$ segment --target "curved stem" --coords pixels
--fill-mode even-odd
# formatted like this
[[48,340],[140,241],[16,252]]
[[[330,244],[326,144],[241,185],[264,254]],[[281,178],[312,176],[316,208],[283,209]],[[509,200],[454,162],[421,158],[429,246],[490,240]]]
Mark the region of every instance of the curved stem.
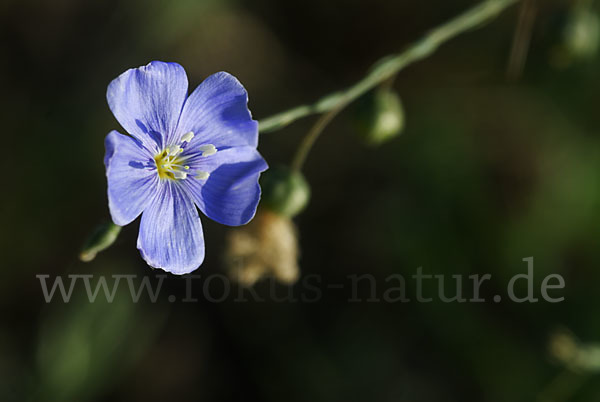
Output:
[[340,102],[337,106],[321,116],[302,140],[295,154],[291,164],[292,170],[300,171],[313,145],[324,129],[335,116],[346,106],[347,102]]
[[525,0],[521,5],[517,24],[514,35],[506,72],[506,77],[509,82],[516,82],[522,76],[526,61],[537,11],[536,8],[535,0]]
[[520,0],[486,0],[440,26],[432,30],[420,40],[411,45],[403,52],[387,56],[375,63],[368,74],[354,85],[342,91],[328,95],[312,104],[299,106],[263,119],[259,123],[259,130],[263,133],[275,131],[284,127],[298,119],[314,114],[318,114],[333,110],[351,102],[379,84],[391,77],[407,66],[432,54],[442,44],[458,35],[471,29],[477,28],[490,21],[505,9]]

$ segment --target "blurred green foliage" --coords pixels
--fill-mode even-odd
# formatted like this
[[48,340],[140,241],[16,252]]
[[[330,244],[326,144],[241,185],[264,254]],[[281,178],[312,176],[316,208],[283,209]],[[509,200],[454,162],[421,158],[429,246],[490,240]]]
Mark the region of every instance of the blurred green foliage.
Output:
[[[124,229],[116,244],[87,265],[76,260],[83,239],[98,222],[108,219],[102,158],[104,135],[118,127],[104,100],[107,83],[124,70],[156,59],[180,62],[187,70],[192,88],[213,71],[225,70],[235,74],[249,90],[251,111],[257,119],[315,99],[358,80],[374,60],[404,47],[427,30],[476,3],[472,1],[393,2],[385,0],[279,1],[275,0],[179,1],[5,1],[0,3],[2,111],[5,185],[0,203],[3,279],[0,283],[0,401],[153,401],[240,400],[275,401],[531,401],[541,396],[548,400],[595,401],[600,398],[600,385],[594,373],[570,373],[548,353],[547,343],[556,328],[568,327],[585,345],[600,342],[598,286],[600,282],[600,133],[600,63],[593,52],[565,63],[556,46],[563,48],[572,4],[558,0],[539,1],[524,75],[516,84],[506,84],[505,69],[518,14],[516,7],[484,29],[458,37],[430,58],[401,72],[392,87],[402,98],[407,121],[402,135],[376,149],[365,148],[355,137],[354,115],[347,110],[331,124],[315,146],[304,172],[312,191],[310,206],[299,217],[303,275],[320,274],[324,283],[342,283],[351,274],[373,274],[381,285],[391,273],[410,277],[421,265],[427,274],[492,274],[483,296],[489,298],[503,290],[510,277],[525,270],[522,259],[534,255],[536,286],[547,273],[563,274],[566,284],[563,303],[348,303],[349,290],[326,290],[317,303],[208,303],[168,303],[167,295],[186,293],[181,279],[167,278],[158,303],[131,304],[118,296],[113,303],[89,303],[78,296],[70,304],[44,302],[36,274],[156,274],[136,255],[136,224]],[[261,137],[260,149],[271,166],[288,162],[311,119]],[[204,218],[208,258],[198,274],[220,274],[224,228]],[[269,281],[257,285],[257,295],[269,294]]]

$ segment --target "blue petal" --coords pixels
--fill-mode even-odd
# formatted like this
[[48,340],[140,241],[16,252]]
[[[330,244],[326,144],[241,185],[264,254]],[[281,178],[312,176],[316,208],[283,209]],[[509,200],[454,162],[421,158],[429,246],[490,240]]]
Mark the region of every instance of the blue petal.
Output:
[[200,180],[189,175],[183,183],[199,208],[208,217],[222,224],[233,226],[243,225],[253,218],[260,198],[260,188],[258,181],[261,172],[267,169],[267,165],[265,161],[255,148],[249,147],[236,147],[218,151],[216,154],[200,159],[189,167],[191,171],[199,170],[208,172],[211,176],[206,180]]
[[186,101],[181,116],[177,132],[179,136],[191,131],[196,135],[191,145],[211,143],[218,148],[237,146],[251,146],[256,148],[258,141],[258,122],[252,119],[250,112],[247,107],[248,97],[246,90],[235,77],[225,72],[220,72],[210,76],[199,85]]
[[133,138],[121,134],[113,130],[106,138],[105,143],[106,153],[104,159],[108,184],[108,193],[109,207],[112,218],[115,223],[122,226],[127,224],[134,220],[148,205],[157,191],[158,177],[153,159],[149,151]]
[[109,106],[116,118],[127,132],[144,143],[146,147],[152,151],[156,151],[170,144],[170,139],[174,135],[184,102],[187,94],[188,84],[186,73],[179,64],[154,61],[145,66],[135,69],[129,69],[110,83],[107,92],[107,98]]
[[186,274],[198,268],[204,260],[204,244],[201,224],[197,209],[183,187],[170,180],[160,181],[161,190],[159,195],[144,212],[142,216],[137,244],[143,258],[150,266],[163,269],[174,274]]

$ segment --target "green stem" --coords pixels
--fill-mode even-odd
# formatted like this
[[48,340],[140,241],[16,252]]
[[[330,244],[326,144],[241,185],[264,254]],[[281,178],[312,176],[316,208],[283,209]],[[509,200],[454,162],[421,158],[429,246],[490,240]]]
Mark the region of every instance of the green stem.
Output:
[[516,82],[522,75],[525,65],[530,44],[532,32],[536,17],[537,8],[534,0],[525,0],[521,5],[517,24],[510,53],[509,60],[507,66],[506,75],[508,82]]
[[299,106],[261,120],[259,126],[260,132],[264,133],[278,130],[299,119],[310,115],[324,113],[346,105],[394,75],[407,66],[432,54],[442,44],[462,33],[481,26],[493,19],[504,10],[520,0],[486,0],[431,31],[420,40],[416,42],[400,53],[387,56],[375,63],[368,74],[354,85],[342,91],[325,96],[313,104]]
[[291,163],[291,167],[293,170],[300,171],[313,145],[324,129],[335,116],[346,106],[346,102],[340,102],[337,106],[321,116],[306,135],[303,139],[298,148]]

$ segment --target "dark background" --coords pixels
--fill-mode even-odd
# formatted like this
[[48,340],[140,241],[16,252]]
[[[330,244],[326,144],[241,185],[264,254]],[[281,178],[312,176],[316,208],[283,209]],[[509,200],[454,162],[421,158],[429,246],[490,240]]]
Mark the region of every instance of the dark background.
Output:
[[[155,276],[136,251],[137,222],[124,229],[116,244],[87,265],[77,258],[82,241],[96,224],[109,219],[103,163],[103,137],[118,126],[105,102],[107,84],[124,70],[156,60],[175,61],[185,66],[192,89],[211,73],[224,70],[236,75],[248,90],[252,113],[258,120],[347,86],[361,78],[376,59],[402,49],[432,28],[477,2],[452,0],[400,1],[381,0],[41,1],[4,0],[0,5],[0,57],[2,154],[0,322],[0,399],[4,401],[195,401],[199,400],[302,401],[596,401],[600,396],[593,350],[599,340],[600,228],[600,79],[598,58],[566,57],[562,34],[575,2],[539,0],[525,72],[516,82],[508,82],[505,73],[520,6],[513,7],[487,26],[454,39],[431,57],[402,71],[394,83],[407,111],[403,135],[378,148],[366,148],[357,138],[351,108],[330,124],[308,159],[305,172],[313,193],[309,208],[296,219],[300,235],[302,277],[291,290],[296,296],[306,290],[301,281],[311,274],[320,274],[322,296],[315,302],[211,302],[202,296],[202,280],[196,287],[197,303],[168,302],[168,295],[185,296],[184,280],[169,276],[156,303],[131,303],[125,287],[112,304],[87,302],[80,287],[70,303],[45,303],[36,274],[126,274]],[[487,303],[423,303],[350,302],[349,274],[373,274],[378,298],[391,285],[384,280],[395,272],[409,278],[421,266],[429,274],[493,275],[481,291]],[[556,273],[565,277],[566,288],[553,294],[566,297],[562,303],[491,302],[494,294],[504,294],[511,276],[527,271],[523,258],[535,257],[535,293],[546,275]],[[271,166],[288,162],[314,119],[307,118],[277,132],[261,135],[259,148]],[[196,273],[205,276],[224,273],[221,255],[226,228],[203,218],[208,258]],[[570,332],[582,341],[580,356],[589,366],[566,368],[547,348],[557,330]],[[266,279],[254,288],[265,299],[274,290],[283,294],[290,289]],[[222,280],[207,285],[212,295],[223,293]],[[363,301],[370,297],[370,287],[363,281],[358,290]],[[344,289],[326,289],[329,283],[346,283]]]

